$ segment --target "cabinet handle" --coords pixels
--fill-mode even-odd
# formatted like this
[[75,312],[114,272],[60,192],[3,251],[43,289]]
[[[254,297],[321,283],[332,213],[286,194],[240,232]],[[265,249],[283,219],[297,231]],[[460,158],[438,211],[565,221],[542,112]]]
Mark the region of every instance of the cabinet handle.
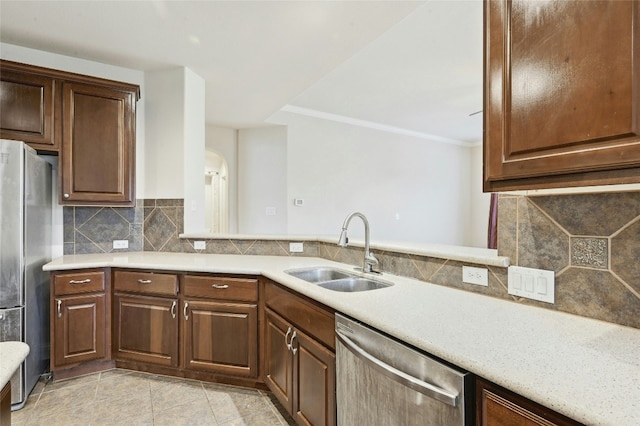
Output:
[[152,281],[148,279],[147,280],[139,279],[136,281],[140,284],[150,284]]
[[226,285],[213,284],[212,287],[212,288],[219,289],[225,289],[229,288],[229,285],[224,284]]
[[176,319],[176,310],[177,302],[174,300],[171,307],[171,312],[172,318]]
[[85,279],[83,280],[71,280],[70,279],[69,284],[87,284],[91,282],[91,279]]
[[189,305],[188,302],[185,302],[184,304],[183,313],[185,320],[188,320],[188,316],[187,311]]
[[64,199],[69,199],[70,195],[67,193],[66,192],[63,196]]
[[292,348],[290,341],[288,341],[289,336],[291,333],[293,328],[289,327],[287,332],[285,336],[285,343],[287,347],[288,350],[291,350]]
[[294,340],[297,338],[297,334],[295,330],[291,338],[291,350],[294,356],[295,356],[298,350],[298,348],[294,347],[293,344]]
[[60,318],[62,317],[61,308],[61,300],[58,299],[57,302],[57,317]]

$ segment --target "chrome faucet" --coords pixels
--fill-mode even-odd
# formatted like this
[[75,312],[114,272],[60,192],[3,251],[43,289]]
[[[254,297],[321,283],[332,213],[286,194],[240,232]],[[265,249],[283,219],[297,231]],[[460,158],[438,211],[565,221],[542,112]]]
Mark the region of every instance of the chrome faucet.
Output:
[[362,219],[365,229],[365,238],[364,257],[362,270],[366,273],[377,272],[373,270],[373,266],[380,264],[378,260],[370,251],[370,243],[369,224],[367,219],[361,212],[355,212],[348,215],[343,224],[341,233],[339,238],[338,245],[342,247],[347,247],[348,243],[347,231],[350,221],[356,216]]

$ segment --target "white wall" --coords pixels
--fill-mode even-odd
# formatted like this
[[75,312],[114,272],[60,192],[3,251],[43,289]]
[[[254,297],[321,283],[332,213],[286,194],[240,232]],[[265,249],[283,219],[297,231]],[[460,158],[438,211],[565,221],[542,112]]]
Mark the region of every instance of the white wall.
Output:
[[[287,234],[287,132],[285,127],[271,127],[239,130],[238,147],[238,232],[242,234]],[[266,215],[267,208],[275,208],[275,215]]]
[[184,214],[184,232],[201,232],[206,229],[205,220],[205,194],[204,190],[205,150],[205,80],[187,68],[184,68],[185,94],[185,99],[183,115],[185,124],[184,143],[184,201],[185,205]]
[[149,95],[146,121],[148,142],[146,149],[146,198],[184,198],[185,232],[200,232],[205,229],[204,218],[205,209],[204,174],[205,126],[204,109],[205,83],[203,79],[184,66],[146,73],[146,85]]
[[[469,245],[469,215],[470,193],[469,148],[447,144],[279,111],[270,121],[286,124],[288,128],[287,148],[288,216],[288,234],[317,234],[338,235],[345,216],[354,211],[361,211],[370,221],[372,240],[425,242],[461,245]],[[363,236],[363,226],[354,223],[349,234],[353,237]],[[300,207],[293,206],[293,198],[304,198],[304,205]]]
[[487,241],[489,212],[491,193],[483,193],[482,187],[483,185],[483,152],[482,143],[480,142],[475,146],[470,149],[470,167],[471,171],[470,180],[470,240],[469,245],[475,247],[487,248]]
[[238,209],[237,211],[238,200],[237,196],[238,192],[238,130],[229,128],[218,127],[210,125],[206,125],[206,132],[205,145],[206,149],[212,150],[225,158],[228,169],[228,194],[229,216],[229,233],[238,233]]
[[184,87],[184,69],[178,67],[170,69],[146,72],[147,101],[146,120],[148,141],[145,154],[147,161],[144,179],[147,183],[145,198],[183,198],[184,192],[184,109],[185,98]]

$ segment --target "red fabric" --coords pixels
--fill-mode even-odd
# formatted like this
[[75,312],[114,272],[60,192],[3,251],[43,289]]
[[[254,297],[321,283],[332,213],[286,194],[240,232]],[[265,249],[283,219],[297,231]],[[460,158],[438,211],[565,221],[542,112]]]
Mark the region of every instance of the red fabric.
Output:
[[489,213],[488,230],[488,238],[487,247],[491,249],[497,249],[497,233],[498,219],[498,193],[492,193],[491,196]]

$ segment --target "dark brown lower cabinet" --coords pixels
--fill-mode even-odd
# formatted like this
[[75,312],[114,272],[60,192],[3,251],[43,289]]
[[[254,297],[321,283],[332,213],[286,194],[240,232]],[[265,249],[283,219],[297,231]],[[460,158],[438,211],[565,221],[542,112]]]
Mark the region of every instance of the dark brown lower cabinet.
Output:
[[117,359],[128,360],[172,367],[178,367],[178,301],[174,298],[167,298],[120,294],[116,294],[114,300],[114,318],[113,345],[114,355]]
[[54,336],[54,352],[53,367],[61,366],[103,358],[106,356],[105,343],[106,330],[105,317],[105,294],[95,294],[60,297],[54,298],[54,306],[52,311]]
[[552,410],[489,382],[478,378],[476,382],[476,410],[478,426],[532,426],[536,425],[549,426],[557,425],[562,426],[582,425]]
[[257,326],[257,315],[258,309],[256,304],[237,303],[194,300],[190,299],[183,302],[183,328],[184,368],[243,377],[257,377],[258,373]]
[[307,425],[336,425],[335,390],[335,354],[320,343],[271,310],[267,308],[265,330],[265,373],[267,385],[284,407],[291,414],[298,424]]

